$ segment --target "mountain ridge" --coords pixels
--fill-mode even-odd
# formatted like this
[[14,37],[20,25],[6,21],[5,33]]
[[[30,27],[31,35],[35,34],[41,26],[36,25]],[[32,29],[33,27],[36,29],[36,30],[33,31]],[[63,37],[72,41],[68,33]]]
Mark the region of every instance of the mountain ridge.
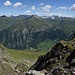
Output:
[[[36,15],[26,15],[28,16],[24,15],[26,16],[22,15],[18,15],[20,16],[12,17],[13,16],[9,17],[1,17],[4,19],[4,24],[6,21],[8,26],[9,22],[8,23],[9,20],[12,25],[10,25],[10,26],[6,28],[6,27],[1,31],[0,32],[0,43],[1,43],[5,46],[9,48],[20,49],[29,49],[33,48],[38,49],[38,47],[42,46],[40,45],[44,46],[43,45],[50,42],[51,41],[58,40],[56,41],[62,40],[66,40],[68,36],[74,32],[75,30],[75,19],[71,18],[66,18],[64,17],[52,16],[56,18],[52,19],[48,17],[48,19],[44,19]],[[49,45],[46,49],[48,50],[50,48]],[[7,20],[7,19],[8,18],[8,21]],[[11,20],[12,18],[12,22]],[[47,41],[48,40],[50,41]]]

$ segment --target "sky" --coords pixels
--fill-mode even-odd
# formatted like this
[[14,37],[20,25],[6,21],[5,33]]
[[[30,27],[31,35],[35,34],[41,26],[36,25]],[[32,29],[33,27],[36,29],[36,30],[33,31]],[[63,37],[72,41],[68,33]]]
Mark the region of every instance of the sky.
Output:
[[44,16],[50,16],[55,15],[56,16],[71,17],[75,17],[75,0],[0,0],[0,15],[5,15],[9,16],[14,15],[14,16],[21,15],[32,15],[35,14],[33,15]]

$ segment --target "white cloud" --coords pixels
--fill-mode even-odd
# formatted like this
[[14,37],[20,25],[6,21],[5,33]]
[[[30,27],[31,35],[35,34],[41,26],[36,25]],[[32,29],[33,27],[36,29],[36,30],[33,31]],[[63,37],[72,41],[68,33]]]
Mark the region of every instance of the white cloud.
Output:
[[70,9],[71,10],[75,11],[75,4],[73,4]]
[[17,2],[15,3],[14,3],[13,7],[16,8],[23,5],[22,4],[21,2]]
[[43,6],[44,4],[45,3],[40,3],[39,6]]
[[4,4],[4,6],[11,6],[13,4],[11,2],[7,0]]
[[32,11],[30,10],[28,10],[24,12],[24,15],[31,15],[32,13]]
[[59,7],[56,9],[61,9],[65,10],[69,8],[67,7]]
[[27,10],[26,13],[31,13],[31,11],[29,10]]
[[42,13],[36,12],[37,15],[40,15]]
[[32,5],[31,10],[35,10],[36,8],[37,7],[33,6]]
[[53,7],[49,5],[44,5],[46,6],[41,6],[41,9],[44,11],[49,12],[49,10]]

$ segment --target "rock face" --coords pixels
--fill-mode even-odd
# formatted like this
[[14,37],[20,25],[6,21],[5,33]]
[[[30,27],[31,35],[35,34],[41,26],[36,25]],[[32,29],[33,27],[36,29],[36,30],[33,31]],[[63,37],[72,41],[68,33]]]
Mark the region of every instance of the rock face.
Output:
[[40,56],[36,62],[30,69],[30,70],[34,70],[38,71],[47,70],[47,75],[75,75],[75,39],[74,38],[70,41],[61,41],[58,43],[49,51],[48,52],[46,55]]

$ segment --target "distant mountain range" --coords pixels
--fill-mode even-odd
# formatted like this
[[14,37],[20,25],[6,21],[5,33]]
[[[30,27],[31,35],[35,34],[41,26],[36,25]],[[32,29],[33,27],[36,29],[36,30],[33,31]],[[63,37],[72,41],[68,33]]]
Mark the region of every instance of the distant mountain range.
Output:
[[66,17],[50,16],[52,17],[46,16],[42,16],[42,17],[35,15],[26,15],[12,16],[8,17],[4,15],[2,16],[0,16],[0,43],[1,43],[5,46],[9,48],[18,49],[30,49],[28,50],[35,48],[35,49],[39,49],[39,50],[41,49],[46,50],[53,46],[53,45],[56,41],[63,40],[67,40],[67,37],[71,35],[71,34],[75,32],[75,18]]

